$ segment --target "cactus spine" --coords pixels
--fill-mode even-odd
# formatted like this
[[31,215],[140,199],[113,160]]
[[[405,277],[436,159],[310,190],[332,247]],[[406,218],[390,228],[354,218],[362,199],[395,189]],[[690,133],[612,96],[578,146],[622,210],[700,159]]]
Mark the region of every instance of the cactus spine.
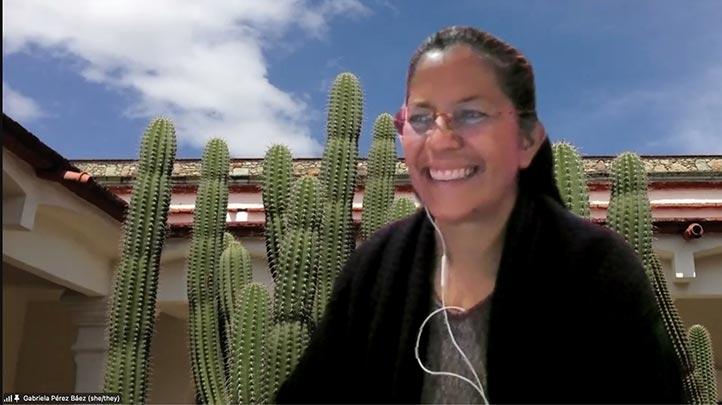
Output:
[[219,264],[222,249],[228,198],[228,183],[230,160],[227,145],[221,139],[212,139],[207,144],[202,157],[201,182],[198,189],[194,214],[193,231],[190,253],[190,265],[187,286],[189,306],[189,318],[191,362],[195,384],[201,399],[205,403],[227,403],[229,398],[226,382],[224,357],[218,319],[221,312],[218,290]]
[[286,211],[293,175],[293,165],[291,151],[285,145],[273,145],[267,150],[263,163],[263,176],[262,197],[265,215],[265,240],[267,256],[272,277],[276,282],[280,244],[283,239],[283,218]]
[[271,297],[265,286],[259,283],[252,282],[241,289],[232,317],[229,340],[231,345],[230,375],[233,389],[232,394],[233,403],[241,404],[266,403],[271,399],[269,390],[268,337],[272,321],[271,306]]
[[274,293],[274,318],[277,322],[282,321],[307,321],[311,319],[311,314],[315,289],[315,281],[317,254],[319,211],[319,182],[315,177],[305,176],[297,180],[293,185],[285,222],[283,242],[280,246],[277,281]]
[[393,222],[404,218],[414,213],[416,209],[415,203],[409,198],[402,197],[394,200],[390,208],[388,213],[387,222]]
[[122,254],[114,277],[107,330],[109,349],[105,367],[104,391],[120,393],[125,403],[142,403],[146,400],[149,372],[151,340],[154,328],[160,257],[166,234],[167,218],[171,195],[171,177],[176,151],[175,128],[168,119],[154,119],[146,129],[141,142],[138,171],[132,193],[127,216],[123,227]]
[[653,250],[652,237],[653,236],[651,210],[647,194],[648,181],[646,172],[639,156],[630,152],[619,154],[611,163],[612,188],[607,220],[610,228],[622,235],[635,250],[641,259],[651,283],[657,303],[662,315],[666,330],[670,337],[683,370],[683,384],[689,401],[696,404],[701,400],[700,393],[694,377],[694,366],[689,351],[689,343],[676,307],[671,299],[664,274],[658,258]]
[[557,142],[553,146],[555,178],[562,198],[567,208],[571,211],[580,216],[589,218],[591,215],[589,201],[588,183],[581,155],[577,149],[571,144],[564,142]]
[[395,141],[396,133],[392,115],[385,113],[379,116],[374,124],[373,138],[368,161],[368,175],[364,194],[363,203],[361,235],[364,240],[386,223],[390,208],[394,198],[394,182],[396,159],[396,146]]
[[321,164],[320,182],[322,190],[323,218],[319,232],[320,254],[318,262],[317,282],[314,306],[314,319],[320,319],[330,296],[334,280],[349,257],[355,245],[352,218],[352,203],[355,192],[358,154],[358,139],[360,134],[363,110],[363,100],[361,87],[356,77],[349,73],[342,73],[336,79],[332,87],[328,109],[327,140]]
[[229,324],[231,320],[231,315],[234,311],[234,304],[241,289],[252,281],[251,259],[249,253],[241,243],[235,240],[233,240],[228,243],[220,257],[220,282],[218,286],[220,294],[221,310],[225,323]]
[[304,323],[300,322],[280,322],[273,326],[268,339],[269,351],[269,360],[271,368],[269,386],[274,396],[278,389],[296,366],[309,342],[309,335],[308,330]]
[[697,380],[700,386],[700,390],[703,404],[716,404],[718,400],[717,386],[713,352],[710,333],[701,325],[693,325],[688,331],[688,338],[695,367],[695,372]]

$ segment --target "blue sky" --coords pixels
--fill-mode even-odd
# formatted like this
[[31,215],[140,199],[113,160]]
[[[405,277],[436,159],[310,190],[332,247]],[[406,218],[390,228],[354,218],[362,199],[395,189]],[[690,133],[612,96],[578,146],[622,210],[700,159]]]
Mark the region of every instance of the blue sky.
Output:
[[206,140],[218,136],[227,140],[233,157],[262,157],[269,144],[280,142],[291,146],[295,157],[318,157],[325,141],[325,111],[329,86],[337,74],[349,70],[360,78],[365,94],[365,118],[360,143],[362,157],[368,155],[374,118],[384,112],[396,112],[402,100],[407,63],[414,49],[428,35],[447,25],[470,25],[487,30],[519,48],[530,58],[536,72],[538,109],[552,140],[570,140],[586,155],[613,155],[629,149],[641,154],[722,154],[722,4],[719,0],[677,1],[667,0],[607,1],[549,0],[525,1],[439,1],[345,0],[323,1],[211,1],[161,0],[150,2],[130,0],[91,0],[55,1],[3,0],[3,110],[69,159],[135,159],[142,131],[153,116],[168,116],[176,125],[179,142],[178,158],[199,158]]

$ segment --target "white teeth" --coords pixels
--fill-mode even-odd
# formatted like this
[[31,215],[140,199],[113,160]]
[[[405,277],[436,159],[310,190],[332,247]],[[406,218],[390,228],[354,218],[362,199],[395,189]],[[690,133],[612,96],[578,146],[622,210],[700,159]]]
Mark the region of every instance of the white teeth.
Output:
[[447,181],[459,179],[467,177],[471,175],[474,171],[474,167],[470,167],[466,168],[450,170],[438,170],[430,169],[430,175],[432,179],[439,181]]

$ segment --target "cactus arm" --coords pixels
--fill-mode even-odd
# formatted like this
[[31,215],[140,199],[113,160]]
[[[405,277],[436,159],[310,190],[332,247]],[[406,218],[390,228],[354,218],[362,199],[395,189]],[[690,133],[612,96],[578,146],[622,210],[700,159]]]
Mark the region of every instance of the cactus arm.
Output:
[[358,152],[358,140],[360,133],[363,110],[363,98],[360,84],[354,74],[342,73],[336,79],[332,87],[329,101],[327,129],[327,141],[322,159],[320,176],[323,217],[319,232],[319,252],[316,292],[314,303],[314,317],[317,321],[325,309],[333,282],[353,250],[354,244],[352,213],[352,203],[356,188],[356,183]]
[[253,281],[242,288],[232,314],[233,322],[231,322],[230,335],[228,340],[231,344],[230,367],[230,377],[233,387],[232,395],[233,403],[244,404],[267,403],[271,397],[269,386],[268,343],[271,324],[271,297],[266,287],[259,283]]
[[195,384],[204,403],[227,403],[228,393],[225,375],[225,365],[218,318],[220,311],[217,287],[218,267],[220,260],[228,201],[228,176],[230,161],[227,145],[221,139],[212,139],[207,144],[203,154],[201,180],[198,191],[194,216],[187,290],[189,303],[189,318],[191,362]]
[[104,390],[110,392],[119,392],[128,403],[145,402],[148,384],[150,347],[154,328],[160,256],[166,235],[166,226],[171,194],[171,178],[176,149],[175,131],[171,121],[164,119],[156,119],[151,122],[143,135],[140,153],[139,168],[123,230],[121,259],[113,280],[113,292],[110,299],[109,320],[106,331],[109,344],[108,356],[105,367]]
[[394,200],[394,201],[389,209],[387,218],[387,222],[393,222],[409,216],[415,212],[417,207],[413,201],[408,198],[402,197]]
[[293,165],[291,151],[284,145],[273,145],[267,150],[263,163],[263,175],[262,198],[266,223],[264,236],[267,256],[272,277],[275,281],[277,277],[278,260],[280,247],[283,237],[283,224],[293,177]]
[[277,322],[282,321],[305,321],[311,319],[311,313],[315,290],[315,275],[317,259],[318,225],[320,218],[320,185],[317,178],[309,176],[303,176],[294,183],[286,217],[286,228],[283,242],[280,246],[280,252],[276,288],[274,292],[274,318]]
[[368,175],[363,200],[362,222],[361,233],[364,240],[386,223],[386,218],[394,197],[394,180],[396,164],[396,146],[395,142],[396,132],[394,125],[393,118],[390,114],[384,113],[379,116],[374,124],[373,139],[368,161]]
[[580,216],[589,218],[591,215],[589,200],[588,181],[584,169],[581,155],[573,145],[565,142],[557,142],[553,146],[555,179],[563,201],[568,209]]
[[653,241],[652,216],[648,196],[648,178],[642,162],[638,155],[630,152],[625,152],[616,157],[611,163],[611,173],[612,177],[611,196],[607,217],[609,227],[624,237],[640,258],[651,283],[655,298],[663,319],[664,325],[682,367],[682,381],[686,396],[694,405],[701,402],[701,393],[694,376],[694,365],[690,353],[689,343],[678,311],[671,298],[659,259],[653,250]]
[[717,381],[711,335],[703,325],[693,325],[688,331],[688,338],[695,367],[695,372],[697,380],[700,385],[700,389],[702,397],[703,404],[714,404],[718,402]]

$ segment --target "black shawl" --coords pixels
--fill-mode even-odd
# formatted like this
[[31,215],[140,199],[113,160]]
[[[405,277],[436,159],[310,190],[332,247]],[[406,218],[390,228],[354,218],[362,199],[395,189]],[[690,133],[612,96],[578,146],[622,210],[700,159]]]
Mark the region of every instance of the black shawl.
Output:
[[[616,233],[564,210],[553,180],[550,145],[546,142],[529,170],[521,174],[519,196],[509,221],[490,315],[486,386],[490,403],[680,403],[682,399],[680,368],[662,323],[648,279],[636,254]],[[414,350],[419,326],[431,310],[432,279],[436,250],[433,226],[422,210],[411,216],[382,228],[356,250],[338,278],[327,311],[300,363],[278,392],[277,403],[419,403],[424,373],[415,359]]]

